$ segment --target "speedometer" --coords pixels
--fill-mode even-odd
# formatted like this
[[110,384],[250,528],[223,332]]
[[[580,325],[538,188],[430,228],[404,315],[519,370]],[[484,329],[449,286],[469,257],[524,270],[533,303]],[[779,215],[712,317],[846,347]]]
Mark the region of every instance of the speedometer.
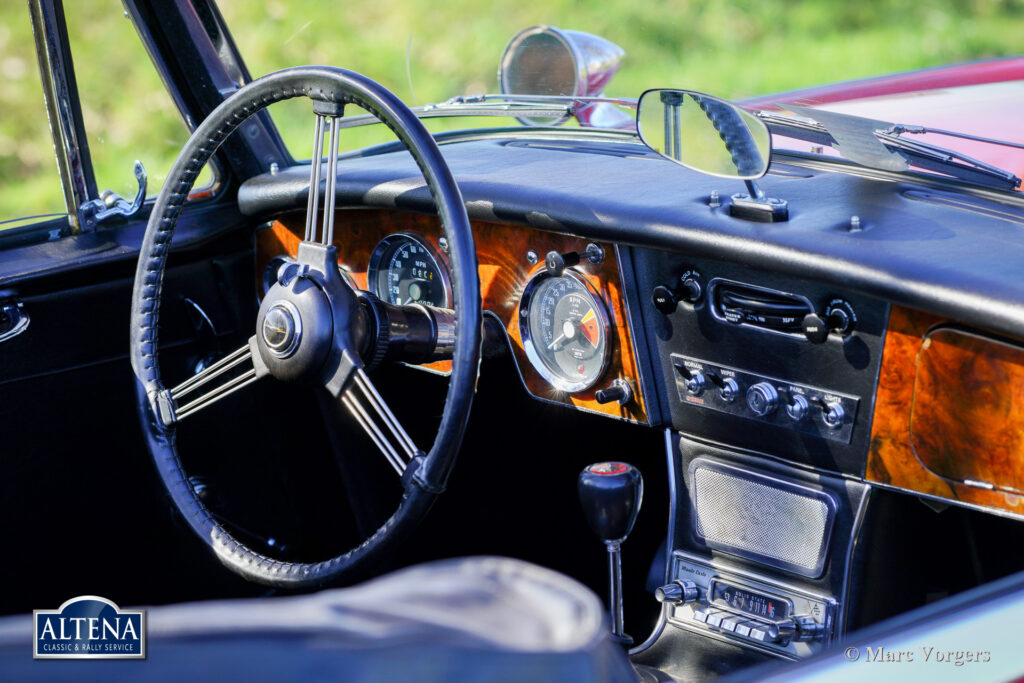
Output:
[[602,301],[585,280],[568,271],[559,277],[541,271],[527,285],[520,304],[521,328],[524,349],[530,362],[541,375],[556,388],[569,392],[582,391],[597,382],[605,371],[610,357],[608,317]]
[[450,299],[450,289],[448,272],[431,246],[424,240],[417,236],[405,233],[398,233],[386,237],[378,243],[371,255],[367,275],[369,288],[379,298],[392,304],[399,305],[418,303],[440,308],[448,308]]

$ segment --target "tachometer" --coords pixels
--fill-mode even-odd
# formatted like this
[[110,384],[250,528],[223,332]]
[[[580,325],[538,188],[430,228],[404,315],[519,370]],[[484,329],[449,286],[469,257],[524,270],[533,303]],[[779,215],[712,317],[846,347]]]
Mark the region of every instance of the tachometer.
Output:
[[520,305],[520,325],[524,348],[528,358],[537,371],[556,388],[569,392],[583,391],[598,381],[606,369],[610,355],[608,317],[602,301],[585,280],[570,272],[557,277],[542,271],[527,284]]
[[371,255],[368,268],[368,285],[372,292],[381,299],[396,305],[419,303],[441,308],[448,308],[450,299],[450,288],[448,272],[430,245],[421,238],[410,234],[400,233],[387,236],[378,243]]

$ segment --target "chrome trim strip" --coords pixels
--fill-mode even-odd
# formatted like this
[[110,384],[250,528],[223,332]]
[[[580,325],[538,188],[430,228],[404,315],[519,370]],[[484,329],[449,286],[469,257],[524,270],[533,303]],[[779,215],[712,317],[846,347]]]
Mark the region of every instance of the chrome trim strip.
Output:
[[[671,428],[664,428],[665,449],[668,472],[669,498],[669,513],[663,583],[669,583],[671,575],[672,565],[675,549],[673,548],[675,536],[678,482],[674,456],[676,444],[676,438]],[[668,622],[668,604],[662,604],[662,608],[657,622],[652,632],[644,641],[627,652],[631,656],[641,653],[653,645],[659,638]]]

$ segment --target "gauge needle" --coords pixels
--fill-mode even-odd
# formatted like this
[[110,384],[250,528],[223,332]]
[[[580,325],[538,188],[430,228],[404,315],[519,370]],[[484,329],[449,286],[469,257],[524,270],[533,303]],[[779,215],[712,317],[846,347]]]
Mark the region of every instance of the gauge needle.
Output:
[[561,342],[566,339],[565,335],[561,334],[550,344],[548,345],[547,350],[554,350],[559,344]]
[[559,343],[565,341],[569,341],[575,338],[577,332],[576,325],[570,320],[564,320],[562,327],[562,334],[554,340],[547,348],[550,350],[554,350]]

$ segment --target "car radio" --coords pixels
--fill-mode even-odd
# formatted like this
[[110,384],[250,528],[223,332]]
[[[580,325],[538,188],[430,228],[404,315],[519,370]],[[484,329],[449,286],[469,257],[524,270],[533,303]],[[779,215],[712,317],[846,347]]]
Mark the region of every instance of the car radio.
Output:
[[820,651],[830,643],[835,633],[835,622],[838,606],[834,598],[813,593],[732,568],[727,570],[716,567],[714,563],[677,550],[673,555],[671,582],[657,589],[656,598],[666,606],[668,621],[677,626],[788,658],[802,658]]

